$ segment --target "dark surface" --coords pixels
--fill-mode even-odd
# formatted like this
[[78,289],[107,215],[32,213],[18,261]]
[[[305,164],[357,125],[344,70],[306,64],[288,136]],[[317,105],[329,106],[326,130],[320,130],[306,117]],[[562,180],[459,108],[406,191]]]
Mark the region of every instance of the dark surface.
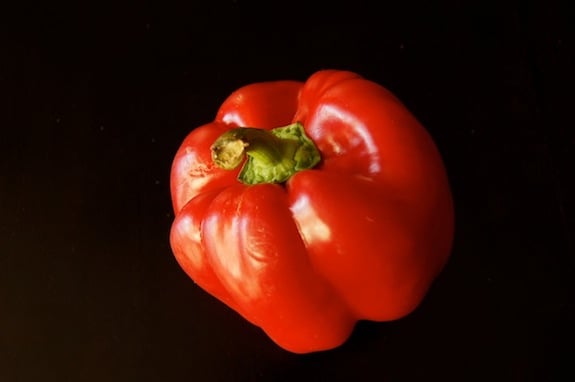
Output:
[[[265,6],[240,0],[191,2],[184,6],[128,4],[122,5],[24,5],[0,14],[0,381],[219,381],[331,380],[573,381],[575,301],[574,286],[575,262],[573,176],[573,17],[562,3],[541,1],[497,3],[449,1],[384,5],[379,9],[356,2],[319,8],[291,2]],[[322,68],[351,69],[395,92],[431,132],[444,157],[453,188],[457,214],[457,231],[452,258],[416,313],[393,323],[361,323],[346,345],[332,351],[302,356],[281,351],[264,334],[194,285],[177,266],[167,241],[172,215],[168,186],[170,163],[177,148],[188,131],[212,119],[222,99],[241,85],[263,80],[301,79]]]

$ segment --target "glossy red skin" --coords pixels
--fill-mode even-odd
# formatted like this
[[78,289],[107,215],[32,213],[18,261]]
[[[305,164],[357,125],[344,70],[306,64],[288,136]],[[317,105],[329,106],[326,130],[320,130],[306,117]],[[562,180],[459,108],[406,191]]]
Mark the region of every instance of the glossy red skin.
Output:
[[[171,246],[181,267],[200,286],[261,328],[281,347],[294,353],[306,353],[334,348],[346,341],[358,320],[388,321],[400,318],[415,310],[449,257],[453,237],[453,207],[447,176],[437,148],[428,133],[398,99],[382,87],[351,72],[327,70],[315,73],[305,83],[286,81],[258,83],[244,87],[233,93],[222,105],[214,122],[193,130],[184,141],[174,158],[171,180],[172,199],[176,216],[171,233]],[[301,123],[322,154],[322,162],[315,169],[298,172],[284,185],[265,184],[249,186],[241,184],[236,178],[239,170],[229,171],[217,169],[211,161],[210,146],[223,131],[240,126],[269,129],[297,122]]]

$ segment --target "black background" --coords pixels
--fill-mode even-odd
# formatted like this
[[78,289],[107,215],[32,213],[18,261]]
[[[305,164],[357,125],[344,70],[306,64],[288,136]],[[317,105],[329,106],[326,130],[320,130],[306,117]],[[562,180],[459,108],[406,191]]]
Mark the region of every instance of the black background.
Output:
[[[191,381],[360,380],[409,381],[434,380],[561,381],[573,378],[575,302],[574,286],[573,121],[573,16],[563,3],[550,1],[468,2],[309,2],[191,1],[178,5],[137,1],[89,4],[24,3],[0,12],[0,381]],[[182,139],[193,128],[211,120],[224,97],[242,85],[263,80],[302,79],[323,68],[349,69],[385,86],[401,98],[432,134],[444,157],[453,190],[457,214],[456,240],[451,260],[417,311],[404,319],[388,323],[360,323],[350,340],[337,350],[298,356],[279,349],[260,331],[195,286],[177,266],[167,241],[172,215],[168,185],[171,160]]]

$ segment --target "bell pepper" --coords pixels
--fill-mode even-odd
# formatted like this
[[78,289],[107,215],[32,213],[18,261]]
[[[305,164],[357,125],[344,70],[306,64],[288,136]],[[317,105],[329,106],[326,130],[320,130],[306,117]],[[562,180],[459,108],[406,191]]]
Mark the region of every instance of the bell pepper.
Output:
[[223,102],[214,120],[191,131],[175,154],[171,170],[171,193],[175,217],[170,235],[170,244],[179,265],[195,283],[260,328],[279,346],[293,353],[306,353],[333,349],[346,342],[359,320],[388,321],[404,317],[419,305],[450,256],[454,227],[453,204],[446,171],[438,149],[430,135],[400,101],[381,85],[348,71],[322,70],[313,74],[304,82],[283,80],[250,84],[234,92]]

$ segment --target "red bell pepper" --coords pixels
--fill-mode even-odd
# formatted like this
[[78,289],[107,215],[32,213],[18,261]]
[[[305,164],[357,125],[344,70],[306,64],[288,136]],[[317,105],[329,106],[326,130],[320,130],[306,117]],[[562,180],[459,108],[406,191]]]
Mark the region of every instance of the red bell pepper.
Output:
[[170,239],[176,259],[186,273],[201,287],[262,329],[281,347],[297,354],[332,349],[346,341],[358,320],[388,321],[401,318],[415,309],[446,262],[451,250],[454,226],[452,199],[444,165],[432,138],[400,101],[386,89],[351,72],[324,70],[314,74],[304,83],[293,81],[262,82],[246,86],[231,94],[221,106],[214,121],[193,130],[185,139],[174,157],[171,176],[171,191],[175,216]]

